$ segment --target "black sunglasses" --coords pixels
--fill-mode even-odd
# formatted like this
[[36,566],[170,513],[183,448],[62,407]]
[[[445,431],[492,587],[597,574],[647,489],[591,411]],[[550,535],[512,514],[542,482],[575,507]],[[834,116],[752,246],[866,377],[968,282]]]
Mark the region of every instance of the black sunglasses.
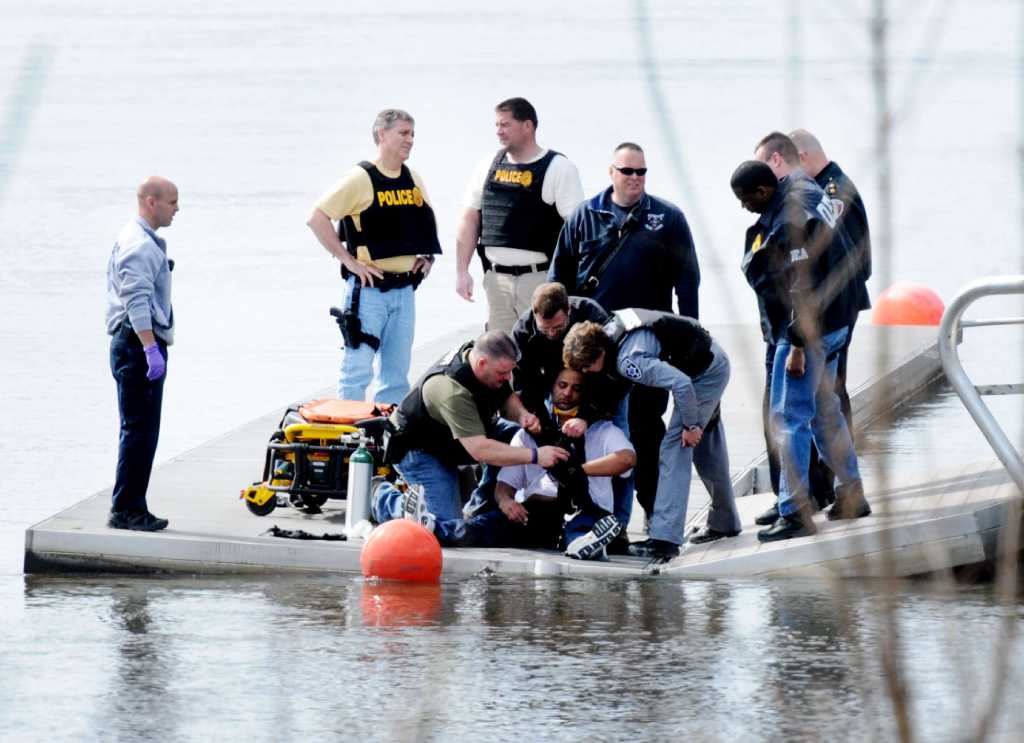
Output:
[[623,167],[612,165],[613,168],[625,176],[633,176],[634,174],[638,176],[645,176],[648,171],[646,167],[641,168]]

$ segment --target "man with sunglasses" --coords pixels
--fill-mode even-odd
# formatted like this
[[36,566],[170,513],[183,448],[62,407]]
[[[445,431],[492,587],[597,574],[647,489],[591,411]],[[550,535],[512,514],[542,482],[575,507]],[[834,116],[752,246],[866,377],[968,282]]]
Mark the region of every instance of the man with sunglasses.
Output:
[[[570,295],[591,297],[609,312],[631,308],[673,312],[673,292],[681,315],[698,318],[699,267],[688,222],[679,207],[645,192],[647,169],[643,148],[632,142],[623,142],[615,148],[609,171],[611,186],[580,205],[566,221],[553,257],[547,280],[563,283]],[[667,390],[637,385],[628,398],[628,434],[638,452],[635,473],[637,498],[648,517],[652,513],[657,489],[660,445],[665,433],[663,417],[668,401]],[[626,504],[617,504],[616,515],[628,517],[632,504],[631,496]]]

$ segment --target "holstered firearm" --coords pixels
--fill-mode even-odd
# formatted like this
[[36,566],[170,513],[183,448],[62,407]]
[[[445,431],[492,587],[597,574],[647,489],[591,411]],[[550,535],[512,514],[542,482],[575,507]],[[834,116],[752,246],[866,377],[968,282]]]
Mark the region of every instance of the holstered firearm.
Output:
[[343,337],[344,347],[357,350],[361,343],[366,343],[375,351],[379,350],[381,339],[363,332],[358,314],[361,286],[357,280],[349,307],[346,311],[336,307],[330,308],[330,315],[335,318]]

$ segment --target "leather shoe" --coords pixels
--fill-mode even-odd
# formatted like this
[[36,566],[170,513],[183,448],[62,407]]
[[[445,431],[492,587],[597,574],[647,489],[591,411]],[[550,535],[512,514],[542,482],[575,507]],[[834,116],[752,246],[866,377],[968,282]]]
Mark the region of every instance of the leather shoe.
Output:
[[108,519],[107,526],[114,529],[153,532],[162,530],[168,526],[169,521],[156,517],[147,511],[141,512],[112,511]]
[[697,529],[689,536],[688,541],[692,544],[699,544],[712,542],[720,539],[736,537],[741,532],[737,531],[724,532],[719,531],[708,526]]
[[612,555],[628,555],[630,554],[628,550],[630,543],[627,535],[624,529],[606,547],[607,554]]
[[755,524],[763,526],[773,525],[779,518],[778,504],[777,500],[771,507],[759,515],[755,519]]
[[862,482],[858,480],[847,485],[837,488],[835,503],[827,513],[827,517],[830,521],[862,518],[871,514],[871,508],[864,495]]
[[628,554],[633,557],[652,558],[671,559],[679,555],[679,545],[666,541],[653,538],[639,542],[630,543],[628,547]]
[[758,540],[763,543],[813,535],[818,532],[813,520],[802,518],[799,513],[788,516],[780,516],[775,523],[757,533]]

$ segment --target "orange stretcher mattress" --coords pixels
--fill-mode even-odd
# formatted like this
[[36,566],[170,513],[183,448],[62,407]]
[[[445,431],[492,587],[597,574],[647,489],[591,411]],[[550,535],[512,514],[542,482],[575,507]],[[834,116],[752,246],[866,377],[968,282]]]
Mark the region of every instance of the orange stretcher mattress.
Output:
[[299,408],[299,413],[308,421],[312,423],[322,423],[351,424],[374,417],[387,416],[394,410],[395,405],[385,404],[378,405],[371,402],[346,400],[342,400],[334,398],[324,398],[303,403]]

